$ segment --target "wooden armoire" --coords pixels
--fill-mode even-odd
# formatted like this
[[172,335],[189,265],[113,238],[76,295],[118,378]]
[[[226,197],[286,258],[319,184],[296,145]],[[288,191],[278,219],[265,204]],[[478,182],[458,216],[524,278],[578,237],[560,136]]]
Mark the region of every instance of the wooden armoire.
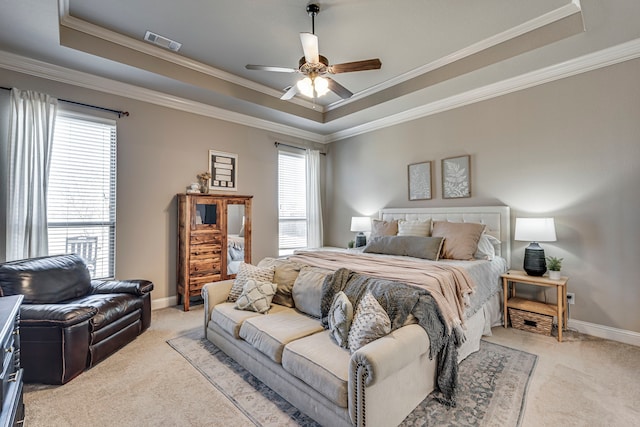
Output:
[[247,263],[251,263],[251,208],[252,196],[221,194],[178,194],[178,249],[177,272],[177,290],[178,304],[182,302],[185,311],[189,311],[190,297],[199,296],[203,285],[207,283],[229,279],[235,277],[234,267],[242,260]]

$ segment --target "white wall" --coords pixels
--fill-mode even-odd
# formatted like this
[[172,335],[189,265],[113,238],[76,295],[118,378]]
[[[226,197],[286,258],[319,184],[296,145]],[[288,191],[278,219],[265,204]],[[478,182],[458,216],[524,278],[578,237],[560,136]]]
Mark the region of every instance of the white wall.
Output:
[[[555,216],[558,242],[542,244],[547,254],[565,258],[563,271],[570,276],[569,291],[576,293],[576,304],[571,307],[571,318],[579,320],[640,333],[640,287],[637,264],[640,259],[640,226],[637,218],[640,208],[640,60],[634,60],[497,98],[334,143],[330,145],[327,177],[328,211],[326,236],[327,244],[344,247],[353,236],[349,231],[349,221],[352,215],[375,215],[382,207],[481,205],[501,204],[511,206],[513,216]],[[440,159],[470,153],[472,165],[472,198],[442,200]],[[430,201],[409,202],[407,192],[407,164],[428,160],[435,160],[435,198]],[[521,269],[525,242],[513,242],[512,266]]]

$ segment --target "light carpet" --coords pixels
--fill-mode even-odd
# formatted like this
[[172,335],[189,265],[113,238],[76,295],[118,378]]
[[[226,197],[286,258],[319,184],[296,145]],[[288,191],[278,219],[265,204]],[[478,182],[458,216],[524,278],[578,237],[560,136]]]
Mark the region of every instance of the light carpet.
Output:
[[[459,369],[459,382],[456,408],[449,408],[439,403],[430,395],[403,421],[402,426],[519,426],[522,420],[528,384],[536,364],[537,356],[529,353],[481,340],[480,351],[473,354],[461,363]],[[179,353],[257,426],[318,426],[315,422],[295,408],[203,337],[202,327],[166,342]]]

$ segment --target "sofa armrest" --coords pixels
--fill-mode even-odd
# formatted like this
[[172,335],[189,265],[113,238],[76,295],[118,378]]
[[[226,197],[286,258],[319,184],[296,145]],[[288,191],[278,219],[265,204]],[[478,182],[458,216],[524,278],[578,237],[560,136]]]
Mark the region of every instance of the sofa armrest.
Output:
[[352,354],[350,365],[350,377],[358,370],[364,369],[364,386],[370,386],[383,380],[422,355],[429,352],[429,337],[421,326],[413,324],[399,328],[395,331],[364,346]]
[[226,301],[234,281],[233,278],[229,280],[214,282],[205,284],[201,290],[201,294],[204,300],[204,319],[205,337],[206,335],[206,330],[208,322],[211,316],[212,311],[215,306]]
[[97,314],[97,308],[74,304],[22,304],[20,310],[20,323],[21,327],[38,326],[57,326],[64,328],[75,325],[88,320]]
[[398,425],[434,388],[436,361],[429,359],[429,337],[421,326],[413,324],[402,327],[388,335],[364,346],[351,356],[348,386],[349,412],[352,423],[357,426],[367,425],[374,426]]
[[91,283],[91,294],[126,293],[141,296],[152,291],[154,287],[153,283],[147,280],[139,279],[133,280],[114,280],[110,281],[92,280]]

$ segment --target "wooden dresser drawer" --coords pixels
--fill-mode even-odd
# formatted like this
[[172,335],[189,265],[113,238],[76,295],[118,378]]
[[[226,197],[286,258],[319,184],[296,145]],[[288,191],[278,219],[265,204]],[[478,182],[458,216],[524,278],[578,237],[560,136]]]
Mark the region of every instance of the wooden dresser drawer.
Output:
[[220,244],[200,244],[198,245],[192,245],[190,249],[190,257],[193,261],[195,259],[200,260],[209,259],[219,261],[222,248]]
[[195,233],[191,234],[190,239],[190,245],[212,244],[216,244],[221,245],[221,237],[220,233],[213,233],[210,232],[206,233]]
[[218,255],[217,259],[208,258],[200,260],[196,259],[196,260],[192,259],[189,264],[189,269],[190,275],[195,275],[208,273],[213,274],[220,274],[220,265],[219,263],[220,259]]

